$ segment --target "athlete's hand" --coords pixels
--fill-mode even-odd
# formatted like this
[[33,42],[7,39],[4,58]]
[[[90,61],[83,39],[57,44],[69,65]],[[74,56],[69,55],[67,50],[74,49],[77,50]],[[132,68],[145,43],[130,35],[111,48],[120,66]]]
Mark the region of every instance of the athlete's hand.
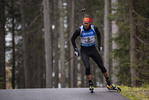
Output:
[[76,47],[75,50],[74,55],[78,57],[79,56],[79,52]]
[[98,48],[99,51],[102,51],[103,47],[102,49],[102,46],[99,45]]
[[74,52],[75,56],[79,57],[77,56],[79,56],[79,52],[77,51]]

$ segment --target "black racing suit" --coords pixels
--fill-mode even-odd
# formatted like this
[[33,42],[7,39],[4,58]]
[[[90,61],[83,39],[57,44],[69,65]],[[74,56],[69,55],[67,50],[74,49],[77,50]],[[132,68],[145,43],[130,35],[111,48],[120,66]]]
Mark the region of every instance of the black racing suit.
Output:
[[[81,58],[86,69],[86,75],[90,75],[91,74],[90,71],[90,67],[89,58],[91,57],[96,63],[101,70],[103,74],[104,73],[107,72],[106,68],[104,67],[103,62],[100,55],[97,50],[95,46],[95,45],[89,47],[81,46],[81,51],[80,49],[81,54]],[[76,30],[71,39],[72,44],[75,50],[75,48],[77,48],[75,41],[75,40],[79,35],[80,37],[80,33],[81,29],[80,28]],[[101,39],[100,32],[99,32],[97,27],[95,25],[94,27],[95,33],[97,36],[98,44],[100,47],[100,41]],[[91,27],[91,26],[87,29],[88,31]]]

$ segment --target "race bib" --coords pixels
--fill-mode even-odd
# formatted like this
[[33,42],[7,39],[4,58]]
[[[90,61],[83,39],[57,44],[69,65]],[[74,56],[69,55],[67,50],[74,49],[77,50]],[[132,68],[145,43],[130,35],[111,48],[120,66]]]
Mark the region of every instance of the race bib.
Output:
[[87,45],[89,45],[95,42],[95,36],[89,36],[87,37],[81,37],[81,43]]

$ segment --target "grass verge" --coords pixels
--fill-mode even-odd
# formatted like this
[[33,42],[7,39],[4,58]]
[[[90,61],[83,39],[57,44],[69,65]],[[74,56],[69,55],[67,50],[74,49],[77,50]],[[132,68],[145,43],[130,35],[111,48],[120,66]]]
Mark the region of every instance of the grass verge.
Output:
[[141,87],[129,87],[122,85],[120,87],[122,91],[119,93],[121,94],[127,98],[131,100],[149,100],[149,85],[144,85]]

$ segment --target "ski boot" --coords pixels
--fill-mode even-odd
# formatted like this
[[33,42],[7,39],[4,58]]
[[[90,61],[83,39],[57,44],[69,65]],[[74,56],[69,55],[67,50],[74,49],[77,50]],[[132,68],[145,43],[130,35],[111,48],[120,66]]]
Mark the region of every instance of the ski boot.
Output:
[[111,84],[111,82],[109,78],[106,79],[107,83],[107,88],[110,90],[114,90],[121,91],[121,89],[117,86],[113,84]]
[[121,91],[121,89],[119,88],[120,87],[113,84],[111,85],[107,85],[107,88],[110,90],[114,90]]
[[93,93],[94,87],[93,86],[93,82],[91,80],[89,83],[89,89],[91,92],[92,93]]

